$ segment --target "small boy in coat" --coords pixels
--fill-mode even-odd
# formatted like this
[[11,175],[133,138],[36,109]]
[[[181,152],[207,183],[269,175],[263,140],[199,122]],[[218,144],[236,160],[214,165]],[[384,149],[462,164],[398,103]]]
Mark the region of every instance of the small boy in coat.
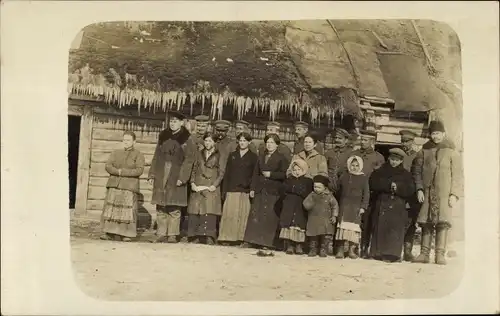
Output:
[[296,159],[291,164],[290,168],[292,173],[289,176],[283,183],[285,195],[283,201],[282,210],[280,216],[280,223],[281,229],[279,237],[284,240],[285,250],[286,254],[294,254],[303,255],[303,244],[305,241],[306,232],[307,214],[303,207],[303,200],[313,191],[313,183],[312,179],[306,176],[308,170],[308,166],[307,162],[301,159]]
[[306,234],[309,238],[310,242],[310,247],[309,256],[314,258],[318,253],[318,244],[320,244],[320,249],[319,253],[320,257],[327,257],[327,245],[333,241],[333,236],[339,213],[339,206],[337,201],[331,191],[328,189],[329,185],[329,180],[327,176],[319,174],[313,178],[314,186],[314,191],[309,194],[303,203],[304,208],[308,211],[308,220],[306,230]]

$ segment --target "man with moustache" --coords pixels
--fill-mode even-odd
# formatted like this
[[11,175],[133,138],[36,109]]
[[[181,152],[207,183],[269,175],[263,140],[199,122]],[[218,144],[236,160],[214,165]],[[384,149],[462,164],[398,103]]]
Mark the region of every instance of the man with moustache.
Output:
[[199,115],[195,117],[196,124],[195,133],[194,132],[193,138],[197,144],[198,150],[202,150],[204,146],[203,135],[208,131],[209,123],[209,117],[206,115]]
[[[309,126],[307,122],[299,121],[297,123],[296,121],[294,128],[295,128],[296,140],[294,144],[293,153],[295,155],[299,153],[303,150],[304,150],[304,139],[307,134],[308,134],[309,130]],[[319,154],[323,155],[324,153],[324,145],[320,142],[318,141],[315,149]]]
[[328,175],[330,180],[330,189],[335,192],[338,188],[338,180],[344,171],[345,172],[347,169],[347,160],[352,154],[353,149],[349,147],[349,139],[350,135],[345,129],[339,128],[334,129],[334,147],[326,151],[325,156],[327,160],[328,171]]

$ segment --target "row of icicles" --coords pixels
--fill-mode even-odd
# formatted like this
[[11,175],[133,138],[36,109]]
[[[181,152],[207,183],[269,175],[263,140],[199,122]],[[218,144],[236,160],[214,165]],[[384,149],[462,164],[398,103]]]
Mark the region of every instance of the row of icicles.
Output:
[[126,88],[122,89],[116,85],[97,85],[90,83],[80,83],[68,82],[68,95],[100,97],[104,97],[104,101],[109,104],[114,104],[120,107],[137,103],[139,113],[142,108],[155,111],[160,109],[164,111],[173,109],[180,110],[187,102],[190,107],[190,113],[192,117],[195,104],[201,104],[202,114],[208,115],[213,119],[221,119],[224,106],[232,106],[237,119],[242,119],[250,110],[258,114],[267,112],[271,121],[275,121],[277,114],[287,111],[301,121],[304,113],[309,113],[311,124],[319,123],[321,117],[327,117],[328,125],[333,125],[336,107],[342,110],[342,98],[339,99],[339,105],[334,107],[325,107],[320,111],[318,107],[312,105],[310,97],[306,94],[301,95],[301,100],[297,97],[290,96],[283,100],[276,100],[268,98],[253,98],[240,96],[228,91],[222,93],[200,92],[186,92],[180,91],[158,92],[145,89]]

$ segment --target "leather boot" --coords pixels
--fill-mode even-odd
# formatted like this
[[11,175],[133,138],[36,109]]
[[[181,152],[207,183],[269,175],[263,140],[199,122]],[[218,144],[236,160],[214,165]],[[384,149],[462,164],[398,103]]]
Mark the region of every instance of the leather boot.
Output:
[[337,247],[335,257],[337,259],[344,259],[345,255],[344,243],[342,240],[339,245]]
[[294,255],[294,246],[292,241],[288,240],[284,240],[284,245],[286,254],[292,255],[293,253]]
[[323,258],[326,257],[327,257],[327,245],[329,241],[329,238],[326,236],[321,236],[321,243],[319,251],[319,256]]
[[303,248],[302,243],[296,243],[295,248],[295,254],[299,255],[303,255],[304,253],[304,252]]
[[309,249],[310,247],[308,256],[311,257],[317,256],[318,252],[318,248],[317,250],[318,244],[317,237],[310,237],[309,247]]
[[334,241],[332,237],[329,241],[328,239],[326,250],[328,256],[333,256],[334,254]]
[[430,263],[430,258],[431,240],[433,231],[433,227],[431,226],[427,226],[427,225],[422,227],[421,248],[420,254],[412,261],[415,263]]
[[215,245],[215,241],[213,237],[211,237],[207,236],[206,239],[206,244],[209,245]]
[[412,253],[413,245],[413,243],[407,242],[405,242],[404,245],[404,253],[403,260],[409,262],[413,262],[415,258]]
[[435,263],[441,265],[445,265],[447,264],[445,256],[446,252],[448,227],[439,226],[436,228],[435,247]]
[[349,246],[348,255],[349,258],[352,259],[357,259],[359,257],[356,250],[357,249],[357,245],[356,244],[351,242]]

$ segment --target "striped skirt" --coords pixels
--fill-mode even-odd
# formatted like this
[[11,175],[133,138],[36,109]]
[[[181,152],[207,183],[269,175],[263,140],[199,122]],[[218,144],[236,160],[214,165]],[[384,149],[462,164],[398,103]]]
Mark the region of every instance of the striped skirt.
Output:
[[340,240],[352,242],[356,244],[360,243],[361,236],[361,232],[360,225],[355,223],[347,222],[341,222],[339,226],[337,227],[336,236],[336,240],[342,241]]
[[306,233],[305,235],[305,230],[302,229],[298,227],[290,227],[288,228],[282,228],[280,232],[279,238],[301,243],[305,241]]
[[223,208],[218,239],[220,241],[243,241],[250,211],[250,199],[248,193],[238,192],[228,192],[226,198]]
[[116,188],[108,188],[104,204],[104,208],[101,217],[101,224],[103,233],[113,234],[125,237],[136,237],[137,216],[138,202],[136,193],[128,190],[124,190]]

